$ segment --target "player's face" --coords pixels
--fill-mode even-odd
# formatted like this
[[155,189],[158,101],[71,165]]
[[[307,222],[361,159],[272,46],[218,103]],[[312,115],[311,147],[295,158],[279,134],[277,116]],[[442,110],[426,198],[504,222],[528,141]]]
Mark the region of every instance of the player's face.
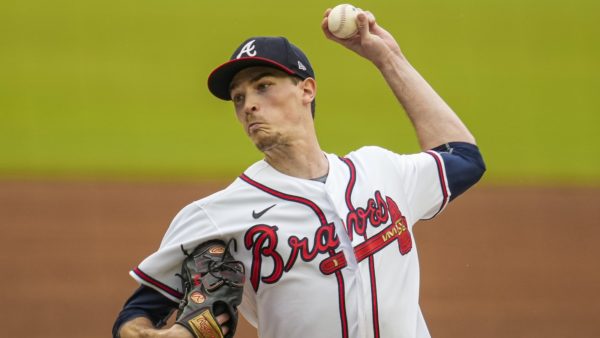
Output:
[[304,81],[294,79],[282,71],[268,67],[250,67],[239,72],[232,81],[230,94],[234,105],[237,117],[247,134],[260,151],[264,152],[279,146],[287,146],[302,137],[303,126],[307,123],[307,118],[312,125],[312,118],[308,109],[310,109],[310,100],[306,106],[307,98]]

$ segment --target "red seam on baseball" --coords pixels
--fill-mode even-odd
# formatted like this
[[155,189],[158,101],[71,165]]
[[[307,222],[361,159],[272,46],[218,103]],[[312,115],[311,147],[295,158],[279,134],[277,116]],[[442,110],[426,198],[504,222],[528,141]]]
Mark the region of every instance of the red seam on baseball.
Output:
[[346,9],[347,5],[345,5],[341,15],[340,22],[339,26],[331,33],[337,33],[341,31],[346,20],[346,12],[345,7]]

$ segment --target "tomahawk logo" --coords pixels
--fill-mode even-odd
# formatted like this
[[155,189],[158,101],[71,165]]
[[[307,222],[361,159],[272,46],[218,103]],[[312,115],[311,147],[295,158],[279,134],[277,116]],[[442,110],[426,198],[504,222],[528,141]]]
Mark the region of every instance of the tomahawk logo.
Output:
[[255,40],[251,40],[243,46],[243,47],[239,53],[236,58],[237,59],[241,58],[245,53],[248,57],[252,57],[256,56],[257,53],[255,49],[255,45],[254,44]]

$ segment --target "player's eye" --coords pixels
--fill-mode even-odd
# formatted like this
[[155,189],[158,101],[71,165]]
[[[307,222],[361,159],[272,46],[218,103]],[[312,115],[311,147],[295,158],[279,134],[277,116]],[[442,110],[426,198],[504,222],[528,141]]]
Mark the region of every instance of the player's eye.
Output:
[[257,86],[257,90],[261,92],[265,91],[273,84],[266,82],[262,82],[264,83],[259,83]]
[[232,101],[237,105],[244,101],[244,96],[240,94],[234,94],[232,97]]

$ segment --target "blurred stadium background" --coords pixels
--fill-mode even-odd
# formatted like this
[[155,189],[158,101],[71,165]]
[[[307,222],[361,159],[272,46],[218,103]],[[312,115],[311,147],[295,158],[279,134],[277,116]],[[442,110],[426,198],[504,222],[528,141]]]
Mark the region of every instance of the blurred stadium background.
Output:
[[[229,103],[214,99],[206,89],[206,77],[215,66],[225,61],[240,42],[253,35],[284,35],[307,53],[315,69],[319,87],[316,121],[322,148],[341,155],[362,145],[377,144],[401,153],[419,151],[412,128],[375,67],[324,38],[319,27],[324,10],[338,3],[319,1],[209,1],[176,0],[86,1],[2,0],[0,6],[0,260],[4,273],[0,301],[7,306],[0,315],[0,321],[10,337],[106,337],[121,303],[134,287],[126,272],[156,247],[167,223],[182,205],[223,187],[260,156],[238,126]],[[600,2],[591,0],[557,1],[508,0],[454,1],[431,0],[373,1],[353,1],[353,5],[373,11],[381,25],[394,34],[409,59],[464,120],[477,139],[489,169],[481,184],[434,224],[452,223],[455,233],[439,233],[444,226],[422,228],[423,308],[436,337],[486,336],[545,337],[597,337],[600,330],[592,315],[599,312],[600,275],[597,271],[600,182]],[[505,286],[469,293],[479,282],[489,286],[495,281]],[[463,233],[464,245],[448,245],[449,237]],[[478,332],[471,324],[479,321]]]

